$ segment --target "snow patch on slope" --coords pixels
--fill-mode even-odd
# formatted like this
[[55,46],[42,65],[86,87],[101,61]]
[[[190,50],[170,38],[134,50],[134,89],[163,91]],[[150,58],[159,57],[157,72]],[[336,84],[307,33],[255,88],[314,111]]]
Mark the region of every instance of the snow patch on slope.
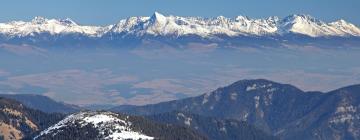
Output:
[[265,92],[271,93],[277,90],[275,89],[277,88],[273,88],[272,85],[273,84],[266,84],[260,85],[256,84],[252,84],[252,85],[247,86],[245,90],[248,91],[256,90],[260,89],[264,89],[267,91]]
[[180,118],[179,118],[180,116],[183,120],[184,118],[184,124],[188,126],[192,126],[191,125],[192,118],[188,117],[187,117],[182,113],[178,113],[177,116],[178,121]]

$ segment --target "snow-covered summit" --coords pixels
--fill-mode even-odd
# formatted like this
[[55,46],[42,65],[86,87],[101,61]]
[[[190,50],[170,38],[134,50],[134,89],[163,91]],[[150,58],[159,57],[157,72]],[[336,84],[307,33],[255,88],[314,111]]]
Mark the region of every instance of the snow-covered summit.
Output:
[[44,33],[48,33],[52,35],[65,34],[80,34],[92,37],[101,37],[109,34],[114,35],[118,34],[123,35],[130,35],[141,36],[145,35],[164,36],[178,36],[195,35],[203,37],[209,37],[218,35],[237,36],[256,36],[279,35],[285,35],[291,33],[300,34],[312,37],[335,36],[360,36],[360,29],[356,26],[343,20],[328,23],[307,15],[291,15],[284,18],[275,17],[270,17],[262,19],[254,19],[244,16],[238,16],[234,18],[227,18],[223,16],[219,16],[214,18],[190,17],[171,16],[166,16],[156,11],[151,17],[131,17],[124,19],[113,25],[105,26],[88,26],[80,25],[70,19],[48,19],[41,17],[35,17],[31,22],[16,21],[5,23],[0,23],[0,33],[12,37],[20,37]]
[[291,32],[306,35],[313,37],[328,36],[360,36],[360,32],[359,28],[354,25],[343,20],[335,21],[336,22],[327,23],[310,16],[311,15],[292,15],[283,19],[278,25],[282,32],[279,33],[287,33]]
[[131,129],[132,122],[128,121],[128,117],[120,117],[119,114],[114,113],[110,112],[81,112],[70,115],[61,121],[45,130],[41,132],[39,136],[33,138],[36,139],[45,135],[50,135],[54,136],[61,132],[74,127],[79,130],[88,126],[91,126],[99,132],[98,138],[101,139],[117,140],[132,139],[155,139],[152,137],[135,131]]
[[18,21],[14,21],[7,23],[0,23],[0,34],[2,34],[6,35],[10,37],[18,37],[31,36],[35,34],[42,34],[47,33],[52,35],[65,34],[82,34],[88,36],[96,36],[101,35],[104,29],[102,28],[106,28],[108,27],[88,26],[83,26],[79,25],[75,22],[69,18],[63,19],[49,19],[42,17],[35,17],[35,18],[30,21],[31,22]]

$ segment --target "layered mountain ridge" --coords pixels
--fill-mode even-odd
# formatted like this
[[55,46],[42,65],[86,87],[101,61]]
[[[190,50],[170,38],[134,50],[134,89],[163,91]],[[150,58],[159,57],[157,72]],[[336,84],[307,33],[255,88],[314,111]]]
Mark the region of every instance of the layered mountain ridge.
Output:
[[338,36],[342,37],[351,36],[360,37],[360,29],[356,26],[343,20],[327,23],[317,19],[308,15],[291,15],[284,18],[275,17],[271,17],[263,19],[253,19],[243,16],[238,16],[234,18],[228,18],[221,16],[214,18],[188,17],[170,16],[165,16],[157,12],[155,12],[151,17],[131,17],[121,20],[116,24],[105,26],[91,26],[81,25],[68,18],[66,19],[48,19],[41,17],[36,17],[31,21],[27,22],[23,21],[13,21],[6,23],[0,23],[0,34],[8,38],[18,37],[35,36],[38,34],[63,35],[72,34],[79,34],[84,36],[97,38],[102,37],[108,37],[112,35],[121,35],[122,37],[130,35],[141,36],[147,35],[160,36],[183,36],[194,35],[202,37],[211,37],[219,35],[234,36],[261,36],[284,35],[291,33],[299,34],[311,37]]
[[113,108],[114,111],[125,112],[132,114],[143,115],[149,115],[174,111],[181,111],[213,117],[227,119],[233,119],[246,122],[260,128],[264,131],[282,139],[343,139],[354,140],[360,138],[359,132],[360,116],[359,112],[360,98],[360,85],[355,85],[342,88],[327,93],[319,92],[305,92],[291,85],[278,83],[262,79],[254,80],[241,80],[230,85],[202,95],[200,96],[142,106],[124,107]]

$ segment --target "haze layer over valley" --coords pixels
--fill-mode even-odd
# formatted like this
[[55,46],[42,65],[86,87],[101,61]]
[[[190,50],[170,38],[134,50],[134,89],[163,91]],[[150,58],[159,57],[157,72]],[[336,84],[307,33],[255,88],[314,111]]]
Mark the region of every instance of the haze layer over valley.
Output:
[[353,60],[360,58],[360,49],[326,49],[307,46],[301,46],[285,48],[260,48],[244,47],[236,49],[217,49],[210,46],[203,46],[193,45],[181,50],[170,47],[152,45],[146,48],[123,49],[100,47],[95,49],[81,48],[62,48],[50,49],[27,45],[2,45],[0,59],[0,86],[2,94],[39,94],[48,96],[56,100],[79,105],[100,104],[132,104],[139,105],[171,100],[199,95],[241,79],[264,78],[292,84],[306,91],[311,90],[329,91],[339,87],[356,83],[360,83],[360,64]]

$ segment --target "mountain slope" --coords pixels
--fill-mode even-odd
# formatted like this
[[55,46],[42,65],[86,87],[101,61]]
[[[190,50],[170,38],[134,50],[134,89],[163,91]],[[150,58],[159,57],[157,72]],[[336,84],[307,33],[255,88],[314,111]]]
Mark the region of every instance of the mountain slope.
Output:
[[188,127],[200,133],[206,135],[210,139],[217,140],[221,139],[232,140],[246,139],[247,140],[273,140],[278,139],[271,135],[267,134],[260,130],[245,122],[241,121],[234,120],[228,119],[222,119],[207,117],[189,113],[175,111],[166,113],[147,116],[146,117],[152,120],[162,123],[168,123],[175,124]]
[[2,138],[6,140],[9,139],[19,139],[23,138],[24,139],[30,138],[36,134],[40,131],[46,128],[60,120],[65,116],[61,114],[49,114],[36,110],[30,109],[24,106],[18,102],[13,100],[0,97],[0,139]]
[[3,97],[13,99],[21,103],[30,108],[36,109],[44,112],[51,113],[70,113],[79,111],[80,109],[79,107],[72,105],[65,104],[63,103],[57,102],[46,96],[31,94],[0,94],[0,97]]
[[207,93],[197,97],[190,98],[151,105],[114,108],[113,111],[125,112],[135,114],[148,115],[168,112],[176,110],[188,112],[202,115],[223,118],[229,118],[247,122],[269,133],[279,136],[283,139],[334,139],[338,138],[345,139],[359,139],[360,130],[358,125],[360,116],[358,112],[360,99],[358,95],[360,91],[360,85],[356,85],[344,88],[327,93],[315,92],[305,92],[291,85],[283,84],[261,79],[255,80],[242,80],[234,83],[226,87],[220,88],[210,93]]
[[283,135],[283,137],[297,137],[297,139],[301,139],[301,137],[312,137],[315,139],[335,139],[337,138],[349,140],[353,140],[360,139],[360,99],[360,85],[353,85],[335,90],[330,92],[326,94],[321,104],[316,108],[305,116],[292,123],[287,124],[283,129],[279,131],[279,135]]
[[206,139],[202,136],[185,127],[179,127],[174,125],[164,124],[155,123],[142,117],[138,117],[119,114],[114,113],[110,112],[81,112],[70,115],[63,120],[56,124],[41,132],[35,139],[115,139],[181,139]]

